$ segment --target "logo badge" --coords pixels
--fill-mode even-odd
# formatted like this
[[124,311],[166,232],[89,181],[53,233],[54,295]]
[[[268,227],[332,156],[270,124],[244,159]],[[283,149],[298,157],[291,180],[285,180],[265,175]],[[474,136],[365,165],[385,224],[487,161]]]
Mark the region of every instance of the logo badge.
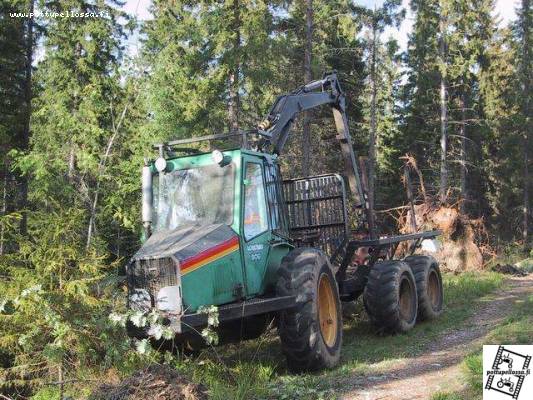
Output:
[[483,348],[483,368],[484,372],[483,381],[483,400],[501,400],[512,399],[517,400],[524,399],[530,399],[533,394],[533,377],[531,377],[530,364],[533,353],[533,345],[485,345]]

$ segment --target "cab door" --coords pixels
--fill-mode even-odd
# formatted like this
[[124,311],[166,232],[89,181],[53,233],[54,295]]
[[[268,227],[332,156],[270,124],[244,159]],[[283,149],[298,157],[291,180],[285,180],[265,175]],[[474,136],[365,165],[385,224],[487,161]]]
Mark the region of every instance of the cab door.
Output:
[[243,254],[245,274],[245,279],[247,296],[253,296],[259,293],[262,287],[267,265],[270,241],[272,237],[267,203],[264,170],[262,158],[244,153],[243,158],[244,169],[243,176],[243,192],[242,228]]

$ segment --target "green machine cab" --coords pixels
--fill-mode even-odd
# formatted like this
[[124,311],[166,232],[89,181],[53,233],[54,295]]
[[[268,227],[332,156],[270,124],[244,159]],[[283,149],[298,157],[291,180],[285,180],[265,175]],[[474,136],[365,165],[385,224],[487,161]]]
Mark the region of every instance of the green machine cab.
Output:
[[288,221],[277,205],[282,202],[280,187],[275,179],[278,172],[277,157],[248,150],[238,149],[221,152],[217,151],[165,160],[164,170],[158,172],[155,165],[144,167],[151,183],[146,185],[152,199],[151,234],[134,258],[139,264],[143,260],[158,259],[164,254],[180,265],[182,305],[184,310],[195,311],[202,305],[218,305],[255,297],[268,291],[275,283],[275,275],[281,259],[293,247],[288,238]]

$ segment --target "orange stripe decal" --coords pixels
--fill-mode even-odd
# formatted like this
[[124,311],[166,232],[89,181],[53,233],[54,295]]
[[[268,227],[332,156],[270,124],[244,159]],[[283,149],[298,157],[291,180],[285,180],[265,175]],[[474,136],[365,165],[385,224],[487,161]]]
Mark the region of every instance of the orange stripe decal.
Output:
[[239,238],[236,236],[228,240],[201,252],[180,262],[180,268],[182,275],[189,273],[205,265],[223,257],[239,249]]

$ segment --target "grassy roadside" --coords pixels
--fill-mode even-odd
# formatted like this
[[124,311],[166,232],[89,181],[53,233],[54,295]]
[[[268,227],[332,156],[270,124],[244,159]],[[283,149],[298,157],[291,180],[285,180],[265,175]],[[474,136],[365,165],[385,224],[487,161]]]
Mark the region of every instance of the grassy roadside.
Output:
[[203,354],[193,365],[190,361],[181,362],[176,366],[185,372],[193,370],[193,380],[207,384],[213,399],[334,399],[338,390],[337,384],[349,377],[386,372],[387,368],[407,357],[411,357],[420,353],[429,344],[445,331],[459,327],[476,311],[473,304],[502,285],[503,275],[491,272],[444,276],[445,296],[445,313],[436,321],[429,323],[419,323],[409,334],[392,336],[378,336],[366,318],[359,301],[353,308],[353,317],[345,323],[343,352],[340,366],[332,371],[294,376],[287,372],[275,333],[271,333],[257,340],[223,348],[217,349],[225,367],[221,367],[212,350]]
[[[504,343],[515,344],[530,344],[533,340],[533,315],[531,311],[533,308],[533,295],[530,295],[527,299],[516,304],[512,313],[503,323],[491,330],[487,336],[484,344],[500,344]],[[466,389],[460,393],[439,393],[434,396],[432,400],[481,400],[482,396],[482,382],[483,376],[482,347],[480,346],[464,359],[462,366],[464,382],[466,383]]]

